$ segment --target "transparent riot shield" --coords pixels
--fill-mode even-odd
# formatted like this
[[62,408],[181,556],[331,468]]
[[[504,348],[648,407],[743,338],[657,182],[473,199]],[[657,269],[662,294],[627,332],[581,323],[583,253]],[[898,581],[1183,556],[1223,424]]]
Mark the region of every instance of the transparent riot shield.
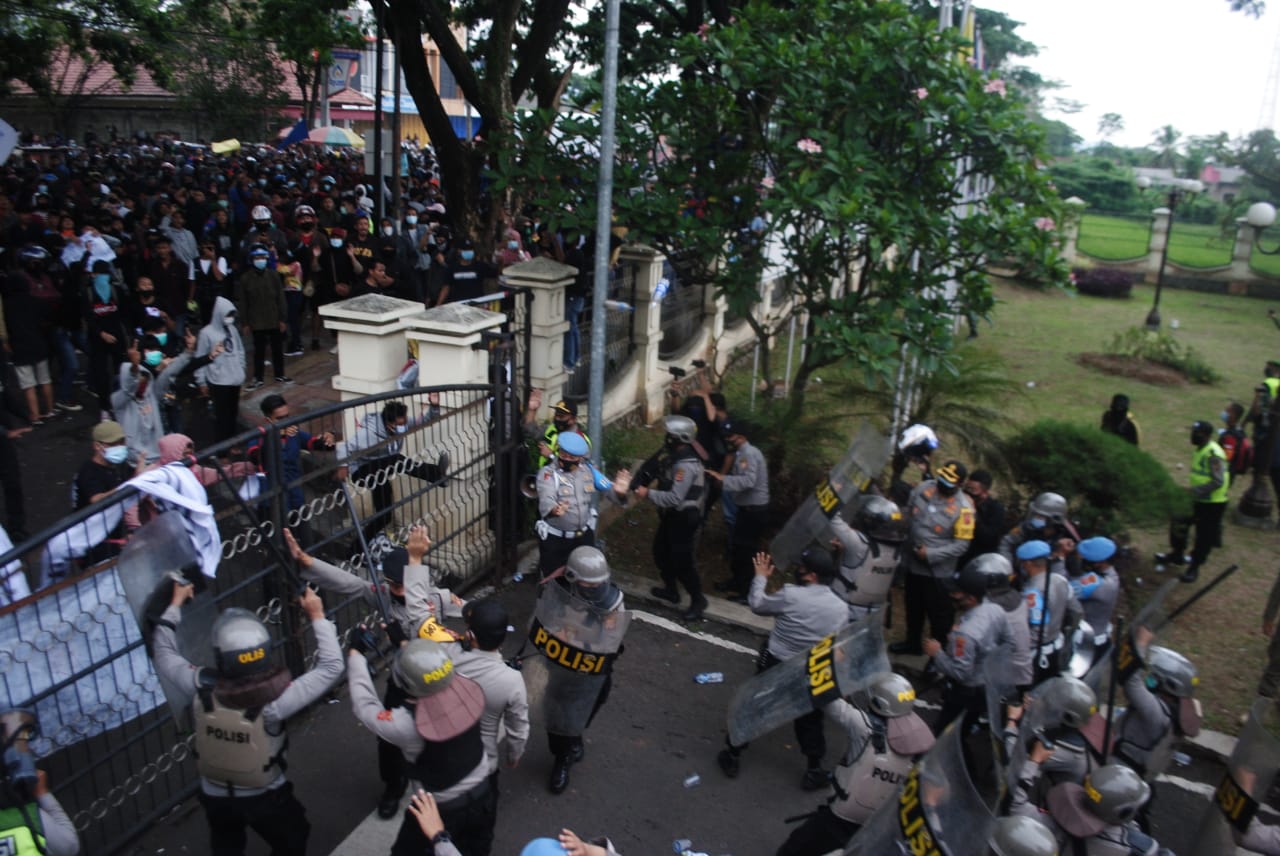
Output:
[[[1024,712],[1019,722],[1018,732],[1007,748],[1009,757],[1005,787],[1011,790],[1015,785],[1033,739],[1050,745],[1062,732],[1065,711],[1057,700],[1051,697],[1055,684],[1064,678],[1051,678],[1028,692],[1023,700]],[[1081,783],[1090,766],[1087,755],[1093,750],[1079,736],[1076,742],[1056,742],[1054,755],[1042,766],[1043,773],[1054,781],[1067,780]],[[1091,714],[1094,719],[1098,718],[1096,700]]]
[[1276,852],[1265,842],[1280,838],[1272,826],[1265,824],[1258,816],[1259,805],[1264,802],[1280,768],[1280,711],[1273,700],[1260,698],[1255,703],[1228,763],[1222,779],[1201,821],[1194,846],[1187,851],[1191,853],[1235,853],[1237,846],[1256,852]]
[[[138,529],[124,546],[117,560],[116,570],[130,606],[144,639],[149,640],[155,621],[169,604],[169,574],[187,574],[192,581],[199,573],[199,558],[183,524],[181,513],[171,511],[160,515]],[[213,666],[212,646],[210,642],[212,627],[217,611],[212,598],[201,598],[185,606],[176,633],[179,651],[191,662],[204,666]],[[180,717],[191,701],[191,697],[179,691],[161,676],[161,687],[175,714]]]
[[736,691],[728,709],[729,741],[735,745],[742,745],[832,701],[866,687],[874,674],[891,670],[885,649],[878,615],[872,615],[848,625],[838,633],[823,639],[810,648],[752,677]]
[[1114,640],[1109,652],[1096,660],[1081,678],[1097,693],[1111,672],[1114,658],[1117,679],[1120,683],[1146,660],[1146,650],[1149,644],[1139,646],[1135,641],[1135,628],[1144,627],[1156,634],[1164,622],[1166,614],[1165,599],[1178,583],[1177,579],[1171,579],[1161,586],[1139,610],[1121,635]]
[[803,501],[771,542],[770,549],[775,565],[782,570],[796,563],[811,541],[822,536],[830,520],[844,506],[866,489],[871,479],[880,474],[889,458],[890,440],[866,423],[862,423],[844,456],[830,471],[828,477]]
[[843,852],[847,856],[891,856],[895,854],[945,854],[949,856],[987,856],[989,834],[995,818],[976,789],[964,759],[960,721],[948,725],[933,747],[912,770],[895,798],[885,802],[872,817],[851,839]]
[[621,608],[613,611],[601,609],[577,597],[556,582],[546,583],[536,604],[528,635],[528,643],[537,653],[525,659],[523,669],[532,705],[541,700],[545,726],[552,733],[571,736],[581,736],[592,716],[630,622],[630,615]]
[[1018,690],[1014,681],[1013,652],[1011,643],[1007,642],[988,653],[982,664],[983,686],[986,703],[987,728],[990,738],[990,752],[997,780],[993,783],[988,776],[987,788],[996,789],[1008,762],[1003,741],[1003,725],[1008,705],[1017,701]]

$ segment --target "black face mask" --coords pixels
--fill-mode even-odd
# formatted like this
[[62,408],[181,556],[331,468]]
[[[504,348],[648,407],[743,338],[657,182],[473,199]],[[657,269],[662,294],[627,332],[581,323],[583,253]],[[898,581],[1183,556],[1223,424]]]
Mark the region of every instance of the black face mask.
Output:
[[601,607],[605,605],[609,597],[611,586],[608,583],[592,586],[574,585],[574,593],[583,600],[596,606]]
[[579,463],[578,461],[569,461],[561,459],[557,459],[558,466],[562,471],[569,472],[573,471],[578,467]]
[[946,487],[941,482],[937,482],[937,491],[943,496],[950,497],[955,495],[958,489],[958,486]]
[[667,435],[664,439],[664,446],[668,449],[674,449],[682,445],[681,441],[677,438],[671,435]]
[[557,432],[565,432],[570,430],[571,426],[569,422],[565,420],[553,419],[553,425]]

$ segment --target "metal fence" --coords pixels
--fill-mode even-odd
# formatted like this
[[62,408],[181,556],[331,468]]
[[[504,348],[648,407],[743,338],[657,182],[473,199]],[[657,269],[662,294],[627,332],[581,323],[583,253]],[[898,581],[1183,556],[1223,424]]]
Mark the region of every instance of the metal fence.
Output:
[[664,264],[663,276],[669,280],[669,289],[662,302],[661,323],[662,336],[658,348],[659,359],[669,360],[678,356],[699,333],[705,316],[704,286],[692,277],[693,261],[690,253],[672,255]]
[[[625,366],[635,349],[635,312],[638,266],[634,263],[624,261],[610,274],[605,315],[606,333],[605,360],[605,385],[609,384]],[[566,382],[564,395],[568,400],[585,401],[587,397],[591,367],[591,343],[594,320],[590,296],[592,291],[588,288],[588,298],[584,309],[577,322],[580,345],[579,358],[572,369]]]
[[[455,586],[513,566],[517,515],[499,512],[518,505],[519,483],[513,463],[522,457],[513,384],[504,383],[391,392],[293,416],[199,453],[186,463],[206,489],[217,539],[208,541],[210,560],[216,552],[216,577],[199,577],[197,601],[253,609],[274,631],[278,653],[296,674],[313,662],[314,641],[293,600],[298,587],[284,546],[283,527],[288,526],[306,551],[369,578],[347,495],[378,550],[404,540],[410,525],[425,524],[434,542],[426,559],[436,579]],[[4,705],[35,708],[43,732],[33,745],[53,789],[93,853],[114,853],[197,787],[191,734],[166,704],[123,587],[117,557],[136,529],[159,515],[176,513],[171,502],[126,486],[0,556],[0,568],[22,569],[37,594],[0,609],[0,684]],[[370,618],[371,608],[358,598],[341,601],[329,593],[323,597],[344,643],[353,625]],[[385,407],[394,400],[408,406],[409,431],[368,443]],[[514,336],[507,333],[491,343],[495,378],[513,374]],[[446,479],[432,483],[417,477],[444,452],[451,458]],[[338,441],[329,448],[326,431]]]

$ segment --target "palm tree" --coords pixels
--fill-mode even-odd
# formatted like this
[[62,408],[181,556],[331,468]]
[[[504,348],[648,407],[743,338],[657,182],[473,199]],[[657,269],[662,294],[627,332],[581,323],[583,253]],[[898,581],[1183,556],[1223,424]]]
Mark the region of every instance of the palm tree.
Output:
[[1179,157],[1178,144],[1182,136],[1172,125],[1165,125],[1153,133],[1153,141],[1156,152],[1155,165],[1175,169]]

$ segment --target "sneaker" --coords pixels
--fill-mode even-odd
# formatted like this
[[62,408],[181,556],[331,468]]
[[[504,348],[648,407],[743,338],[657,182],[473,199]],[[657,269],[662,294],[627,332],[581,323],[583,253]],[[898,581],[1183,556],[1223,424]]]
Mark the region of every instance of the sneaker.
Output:
[[275,382],[283,384],[289,384],[293,383],[292,378],[282,375],[275,376]]
[[1156,564],[1161,566],[1174,565],[1182,565],[1189,562],[1189,557],[1185,556],[1177,555],[1173,553],[1154,553],[1154,559]]
[[56,415],[56,411],[52,410],[50,412],[43,414],[40,418],[45,421],[53,419]]
[[295,357],[304,355],[305,352],[300,345],[291,346],[291,348],[283,352],[284,356],[289,357]]
[[78,412],[83,410],[83,406],[74,402],[67,402],[59,401],[55,403],[55,407],[60,410],[67,412]]
[[265,385],[263,379],[255,379],[246,386],[246,389],[250,391],[259,389]]
[[1184,583],[1193,583],[1197,581],[1199,569],[1195,564],[1191,564],[1185,572],[1180,577],[1180,581]]

